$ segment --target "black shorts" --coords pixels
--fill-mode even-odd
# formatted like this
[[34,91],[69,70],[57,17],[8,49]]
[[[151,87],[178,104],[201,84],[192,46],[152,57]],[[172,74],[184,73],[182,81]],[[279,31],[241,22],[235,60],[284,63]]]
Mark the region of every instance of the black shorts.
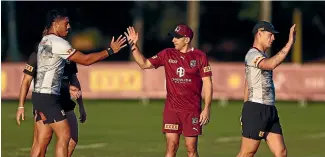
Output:
[[62,107],[62,109],[66,112],[70,112],[68,111],[74,110],[74,109],[76,105],[76,104],[72,99],[71,101],[70,94],[68,96],[66,95],[61,94],[60,103]]
[[248,101],[246,102],[245,102],[243,106],[241,120],[242,132],[242,136],[248,138],[258,140],[264,139],[266,138],[268,133],[270,132],[283,135],[282,134],[282,130],[279,119],[277,110],[275,106],[267,105]]
[[[62,95],[60,99],[60,104],[65,113],[70,112],[68,111],[74,110],[75,106],[76,106],[75,102],[70,99],[62,99]],[[36,113],[37,113],[34,106],[33,107],[32,113],[35,118]],[[40,120],[41,120],[40,116],[36,116],[35,122],[36,120],[36,122]]]
[[38,120],[42,120],[44,124],[49,124],[61,121],[67,118],[64,111],[61,106],[60,101],[60,97],[59,95],[47,94],[37,93],[33,92],[32,97],[32,102],[34,106],[34,110],[35,108],[34,114],[36,114],[36,121]]

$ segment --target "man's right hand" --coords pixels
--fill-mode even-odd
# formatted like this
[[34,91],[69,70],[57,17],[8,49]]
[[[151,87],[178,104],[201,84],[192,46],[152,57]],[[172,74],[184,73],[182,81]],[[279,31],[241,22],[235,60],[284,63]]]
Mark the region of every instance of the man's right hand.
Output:
[[18,108],[16,114],[16,120],[18,125],[20,125],[20,119],[24,120],[24,108]]
[[138,34],[135,30],[134,27],[128,27],[127,30],[127,32],[124,32],[124,33],[127,38],[129,42],[132,42],[132,44],[136,44],[138,40]]
[[289,41],[287,42],[294,44],[295,43],[296,35],[296,28],[295,30],[296,24],[292,25],[292,27],[290,29],[289,37]]
[[115,53],[119,52],[121,49],[127,46],[127,44],[123,44],[126,42],[126,38],[121,35],[120,35],[116,41],[114,41],[114,35],[113,37],[110,44],[110,47],[113,51]]

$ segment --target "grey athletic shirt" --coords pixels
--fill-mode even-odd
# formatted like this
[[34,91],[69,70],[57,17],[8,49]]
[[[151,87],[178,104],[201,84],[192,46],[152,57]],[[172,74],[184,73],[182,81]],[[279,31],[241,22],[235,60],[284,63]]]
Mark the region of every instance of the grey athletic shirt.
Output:
[[273,71],[271,70],[264,70],[260,69],[257,67],[260,61],[261,61],[265,58],[267,58],[266,54],[264,52],[260,52],[259,50],[255,48],[251,48],[248,52],[245,57],[245,65],[246,77],[248,85],[248,101],[250,101],[267,105],[275,105],[275,90],[273,80]]
[[62,38],[52,34],[43,37],[41,41],[38,46],[37,59],[37,68],[36,83],[34,88],[34,92],[39,93],[49,94],[60,95],[61,80],[64,72],[65,60],[69,58],[75,51],[69,43],[69,42]]

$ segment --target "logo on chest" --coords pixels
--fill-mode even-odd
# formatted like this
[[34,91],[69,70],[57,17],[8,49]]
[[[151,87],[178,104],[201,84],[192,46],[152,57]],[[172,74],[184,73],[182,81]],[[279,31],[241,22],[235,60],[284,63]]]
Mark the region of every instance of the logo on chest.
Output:
[[182,67],[178,67],[180,68],[177,68],[176,72],[179,77],[183,77],[185,74],[185,69]]
[[190,67],[193,68],[196,66],[196,60],[191,60],[190,63]]

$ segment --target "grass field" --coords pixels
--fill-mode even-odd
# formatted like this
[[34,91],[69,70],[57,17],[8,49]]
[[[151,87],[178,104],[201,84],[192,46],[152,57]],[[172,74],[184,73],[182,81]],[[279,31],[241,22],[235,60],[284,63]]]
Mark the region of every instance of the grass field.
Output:
[[[165,145],[164,137],[161,132],[161,128],[163,101],[158,100],[152,101],[146,106],[140,104],[139,101],[113,100],[106,100],[90,101],[85,101],[88,117],[86,123],[79,125],[80,129],[80,136],[79,143],[74,154],[75,157],[160,157],[164,156]],[[325,103],[314,103],[306,108],[299,108],[296,102],[282,102],[277,104],[288,150],[288,157],[325,157]],[[204,129],[204,134],[200,137],[199,144],[199,152],[201,157],[235,157],[240,147],[240,126],[239,119],[242,102],[230,102],[228,106],[222,107],[215,101],[212,106],[211,122]],[[27,157],[32,143],[32,118],[31,111],[32,107],[29,101],[26,105],[26,119],[19,128],[15,121],[15,116],[17,105],[17,101],[2,101],[1,106],[1,157]],[[256,157],[271,157],[272,155],[263,140]],[[183,139],[182,139],[177,157],[185,157],[186,155]],[[50,144],[47,157],[54,157],[54,150],[55,137]]]

